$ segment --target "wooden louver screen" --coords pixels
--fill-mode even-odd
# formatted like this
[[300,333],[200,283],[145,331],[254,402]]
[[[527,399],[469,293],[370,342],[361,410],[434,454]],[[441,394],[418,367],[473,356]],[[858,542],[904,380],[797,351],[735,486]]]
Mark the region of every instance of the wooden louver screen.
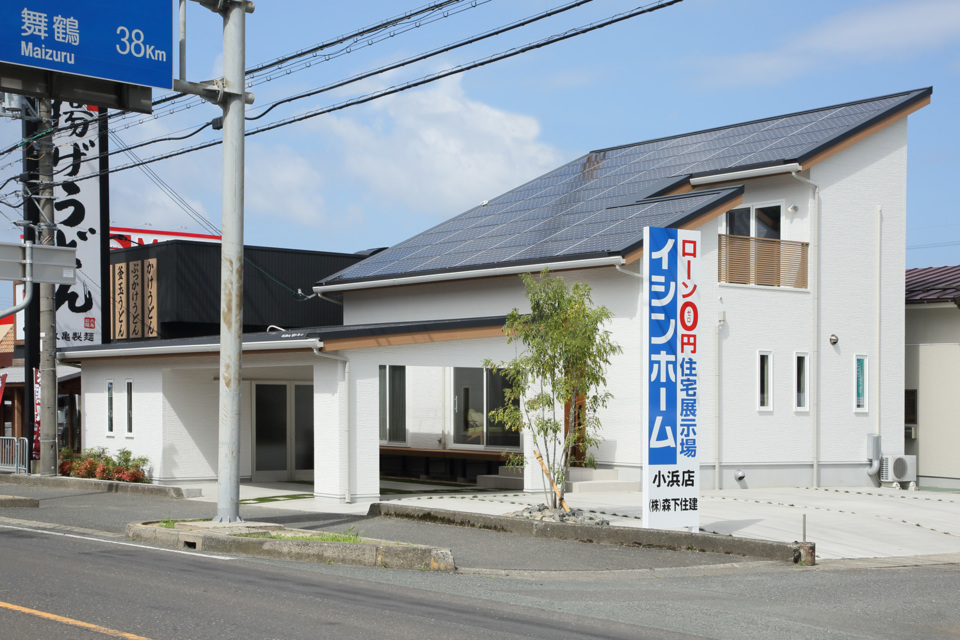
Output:
[[773,239],[726,235],[718,235],[718,272],[720,282],[799,288],[807,288],[808,258],[808,243]]

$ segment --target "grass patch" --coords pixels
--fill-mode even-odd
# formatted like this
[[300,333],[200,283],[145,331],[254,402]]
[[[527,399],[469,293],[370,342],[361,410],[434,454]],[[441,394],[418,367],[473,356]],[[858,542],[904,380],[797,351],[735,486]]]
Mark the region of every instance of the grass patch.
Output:
[[351,529],[343,532],[319,532],[312,534],[289,534],[274,532],[267,532],[247,534],[236,534],[236,537],[240,537],[264,539],[334,542],[363,544],[368,543],[361,538],[361,532],[355,532]]
[[156,526],[171,529],[175,527],[175,521],[168,517],[166,517],[156,523]]

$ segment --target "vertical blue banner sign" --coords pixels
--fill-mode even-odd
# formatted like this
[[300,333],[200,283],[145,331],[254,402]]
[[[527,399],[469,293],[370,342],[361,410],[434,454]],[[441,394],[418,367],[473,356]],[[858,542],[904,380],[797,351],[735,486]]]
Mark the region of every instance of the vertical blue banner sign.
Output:
[[698,460],[699,394],[697,341],[699,316],[700,232],[650,227],[644,230],[643,336],[642,356],[645,363],[645,400],[643,404],[643,526],[649,528],[699,528],[699,464]]

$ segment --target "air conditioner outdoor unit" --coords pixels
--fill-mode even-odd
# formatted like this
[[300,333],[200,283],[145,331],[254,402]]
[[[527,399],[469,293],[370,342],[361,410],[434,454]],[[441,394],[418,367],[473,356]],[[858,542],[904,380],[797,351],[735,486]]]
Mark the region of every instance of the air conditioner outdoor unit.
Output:
[[880,482],[915,482],[917,477],[916,472],[916,456],[912,455],[895,455],[891,456],[882,456],[880,470]]

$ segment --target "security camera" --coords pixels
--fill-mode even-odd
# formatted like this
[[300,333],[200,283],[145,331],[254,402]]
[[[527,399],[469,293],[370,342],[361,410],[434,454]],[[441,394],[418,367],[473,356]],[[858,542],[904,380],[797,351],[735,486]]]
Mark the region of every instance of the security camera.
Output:
[[744,480],[746,476],[745,472],[741,470],[737,470],[735,473],[735,479],[739,482]]

